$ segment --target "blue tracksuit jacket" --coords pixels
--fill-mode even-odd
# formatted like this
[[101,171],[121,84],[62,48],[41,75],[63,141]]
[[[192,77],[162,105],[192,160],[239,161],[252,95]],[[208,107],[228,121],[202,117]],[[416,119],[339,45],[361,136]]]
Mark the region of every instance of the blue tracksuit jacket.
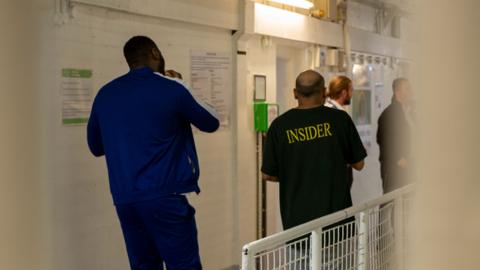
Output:
[[199,165],[190,123],[205,132],[212,132],[218,129],[219,121],[213,109],[194,98],[187,87],[179,80],[168,78],[146,67],[132,70],[128,73],[110,82],[99,91],[94,101],[87,129],[88,144],[91,151],[95,156],[105,155],[108,169],[111,193],[115,204],[127,204],[157,198],[168,194],[185,193],[194,191],[198,193]]

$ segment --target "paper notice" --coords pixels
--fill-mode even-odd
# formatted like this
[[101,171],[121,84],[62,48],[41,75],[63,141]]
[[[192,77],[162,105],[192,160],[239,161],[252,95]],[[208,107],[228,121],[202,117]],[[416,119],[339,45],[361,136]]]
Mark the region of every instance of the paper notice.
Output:
[[62,123],[65,125],[72,125],[87,124],[92,104],[92,70],[86,69],[74,69],[66,68],[62,70],[61,95],[62,93]]
[[231,58],[229,53],[223,53],[199,51],[191,51],[191,86],[194,95],[206,103],[211,105],[215,108],[220,119],[220,125],[223,129],[228,128],[230,123],[231,109]]

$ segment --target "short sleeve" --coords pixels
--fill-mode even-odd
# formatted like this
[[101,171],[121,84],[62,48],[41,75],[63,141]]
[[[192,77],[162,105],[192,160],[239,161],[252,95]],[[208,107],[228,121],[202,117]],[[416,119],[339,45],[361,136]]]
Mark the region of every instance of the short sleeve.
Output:
[[273,122],[268,131],[263,150],[262,172],[268,175],[273,176],[279,176],[278,154],[278,139],[276,135],[275,126]]
[[363,160],[367,155],[367,154],[360,137],[355,125],[349,115],[345,113],[347,121],[347,128],[346,130],[347,134],[346,138],[347,138],[346,160],[348,164],[354,164]]

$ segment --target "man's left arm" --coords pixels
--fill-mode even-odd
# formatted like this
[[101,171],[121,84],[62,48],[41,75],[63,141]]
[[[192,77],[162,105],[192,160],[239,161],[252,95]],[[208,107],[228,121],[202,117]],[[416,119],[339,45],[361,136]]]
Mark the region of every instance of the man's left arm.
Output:
[[277,153],[277,145],[278,145],[274,130],[275,128],[273,123],[268,131],[266,139],[263,153],[262,172],[262,179],[267,181],[280,182],[278,177],[279,173],[279,169]]
[[206,132],[210,133],[215,131],[219,128],[220,124],[219,118],[217,113],[211,105],[206,103],[194,96],[191,90],[185,83],[182,79],[182,75],[174,70],[167,70],[166,73],[167,76],[172,78],[180,84],[183,89],[180,99],[180,110],[183,116],[191,123],[200,130]]
[[214,108],[208,104],[196,98],[190,91],[187,87],[183,87],[184,89],[182,96],[181,94],[180,108],[179,108],[182,115],[191,123],[200,130],[206,132],[210,133],[216,131],[219,127],[220,123],[219,118]]
[[95,107],[93,107],[92,110],[88,123],[87,128],[87,140],[89,148],[92,154],[97,157],[103,156],[105,154],[101,134],[98,118],[95,111]]
[[346,114],[348,125],[347,130],[348,134],[347,138],[348,138],[347,146],[348,144],[347,155],[347,161],[355,170],[359,171],[363,169],[365,164],[364,160],[367,154],[357,130],[352,120],[348,114]]
[[156,74],[174,81],[178,83],[179,89],[179,94],[177,102],[178,111],[183,118],[202,131],[211,133],[219,129],[220,123],[218,115],[214,108],[210,105],[197,98],[186,83],[184,82],[180,73],[174,70],[167,70],[164,75],[156,72]]

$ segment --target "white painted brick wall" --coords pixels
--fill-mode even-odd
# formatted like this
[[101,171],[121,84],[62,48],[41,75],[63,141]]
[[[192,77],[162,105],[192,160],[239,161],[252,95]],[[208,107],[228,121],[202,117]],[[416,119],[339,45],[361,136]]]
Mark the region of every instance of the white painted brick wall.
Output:
[[[185,79],[189,82],[189,53],[191,49],[211,50],[232,53],[232,38],[230,32],[219,27],[203,26],[196,24],[109,11],[105,9],[76,7],[74,18],[64,25],[49,27],[54,36],[45,38],[43,48],[46,64],[42,73],[45,81],[41,88],[42,92],[44,147],[48,150],[47,187],[48,195],[46,208],[50,216],[47,221],[51,230],[45,233],[53,237],[48,248],[52,255],[52,269],[93,269],[129,269],[120,229],[108,189],[105,160],[92,158],[86,146],[85,127],[61,127],[60,69],[64,67],[85,68],[94,69],[94,87],[97,91],[102,85],[129,70],[122,56],[122,46],[130,36],[140,34],[150,35],[157,43],[167,60],[167,68],[177,69],[184,74]],[[202,192],[200,196],[189,196],[192,204],[196,207],[201,253],[205,269],[222,269],[239,263],[241,246],[255,239],[256,229],[256,207],[255,134],[253,130],[253,74],[267,74],[267,98],[269,102],[277,102],[276,69],[277,46],[274,41],[269,48],[261,48],[259,37],[250,40],[247,45],[246,75],[237,79],[245,81],[245,88],[233,93],[233,81],[230,89],[237,116],[232,123],[232,129],[211,134],[195,134],[200,159]],[[302,52],[297,50],[294,57],[296,70],[304,66]],[[269,224],[274,224],[279,217],[269,209]],[[269,190],[270,205],[274,205],[276,189]],[[203,2],[192,0],[192,10]],[[371,18],[366,18],[365,29],[371,26]],[[212,1],[205,1],[205,8],[212,6]],[[270,227],[268,231],[273,232],[279,228]],[[233,134],[235,126],[238,130],[237,134]]]
[[[189,79],[189,57],[191,49],[207,50],[231,53],[232,40],[230,31],[168,20],[150,18],[93,8],[77,7],[75,11],[75,18],[64,25],[53,28],[54,40],[45,41],[53,46],[47,51],[49,64],[47,73],[50,79],[46,86],[44,95],[50,96],[44,105],[50,108],[44,124],[49,127],[47,143],[51,150],[48,157],[51,161],[49,184],[51,195],[48,204],[52,217],[51,228],[53,237],[51,245],[53,256],[53,269],[129,269],[120,229],[108,189],[105,160],[93,158],[88,151],[85,136],[85,126],[77,127],[65,127],[60,125],[61,121],[60,71],[62,67],[93,68],[95,92],[104,84],[114,78],[127,72],[128,68],[123,59],[122,48],[125,41],[133,35],[144,34],[154,38],[167,60],[167,68],[173,68],[183,73],[187,83]],[[205,269],[220,269],[228,267],[240,261],[239,244],[236,236],[238,224],[233,223],[238,212],[234,207],[234,202],[237,191],[233,185],[232,162],[234,155],[231,130],[224,130],[211,135],[197,133],[195,137],[200,158],[202,193],[198,196],[194,195],[190,196],[191,202],[197,210],[197,220],[201,253]],[[246,220],[242,227],[255,226],[250,220]],[[232,87],[225,90],[233,96]],[[253,211],[250,207],[239,211]],[[250,190],[245,190],[245,194],[252,194]]]

